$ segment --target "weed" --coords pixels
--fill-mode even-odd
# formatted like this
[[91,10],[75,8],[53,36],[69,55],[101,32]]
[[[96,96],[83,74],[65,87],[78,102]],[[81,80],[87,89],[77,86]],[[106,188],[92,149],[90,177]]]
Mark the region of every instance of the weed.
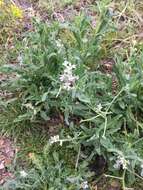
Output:
[[[14,189],[65,189],[79,189],[84,186],[89,187],[88,183],[98,174],[97,168],[91,168],[90,165],[96,165],[97,157],[104,161],[104,167],[100,166],[100,173],[110,178],[114,178],[121,181],[123,190],[135,183],[137,179],[143,180],[142,174],[143,154],[142,148],[143,142],[142,134],[143,130],[142,120],[143,110],[142,108],[143,78],[142,72],[143,68],[142,58],[143,60],[142,45],[138,46],[134,43],[126,53],[114,53],[112,69],[108,74],[102,71],[100,63],[108,54],[112,55],[107,42],[110,40],[110,46],[114,45],[114,39],[109,35],[116,34],[115,28],[114,19],[107,5],[108,1],[96,3],[99,10],[99,15],[96,28],[92,26],[90,17],[87,17],[83,14],[79,14],[72,23],[63,23],[53,22],[49,24],[35,19],[34,24],[34,30],[26,36],[22,42],[23,48],[20,53],[20,64],[15,67],[7,66],[0,67],[3,73],[15,73],[14,81],[6,81],[1,84],[1,89],[13,93],[13,99],[9,100],[3,98],[1,101],[2,117],[7,118],[7,114],[15,110],[15,113],[7,119],[8,123],[4,122],[4,129],[8,130],[19,131],[24,128],[18,128],[19,124],[28,126],[36,129],[37,125],[33,124],[43,121],[46,123],[54,118],[61,118],[61,125],[60,132],[54,136],[51,136],[48,143],[40,154],[30,153],[33,168],[22,172],[22,176],[18,173],[16,179],[8,184]],[[126,6],[118,17],[118,23],[128,6]],[[113,93],[113,77],[117,84]],[[14,122],[10,129],[10,121]],[[25,130],[29,130],[26,126]]]

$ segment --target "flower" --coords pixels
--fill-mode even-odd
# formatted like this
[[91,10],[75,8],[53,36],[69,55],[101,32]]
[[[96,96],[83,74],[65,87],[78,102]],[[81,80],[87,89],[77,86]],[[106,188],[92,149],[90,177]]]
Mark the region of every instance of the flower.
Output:
[[58,53],[61,54],[64,50],[64,46],[61,40],[62,39],[58,39],[57,41],[56,39],[56,44]]
[[20,170],[20,176],[24,178],[28,176],[28,172],[27,174],[23,169],[21,172]]
[[61,43],[63,42],[59,39],[57,41],[56,39],[56,44],[58,48],[63,48],[65,46]]
[[51,137],[49,141],[50,145],[55,144],[53,143],[59,142],[60,146],[62,146],[64,141],[65,140],[60,139],[59,136],[60,135],[56,135],[52,137]]
[[65,61],[64,61],[63,65],[65,68],[62,75],[60,75],[60,80],[62,83],[63,89],[67,90],[68,91],[72,89],[73,89],[73,88],[75,84],[76,80],[78,80],[79,77],[74,75],[73,72],[73,71],[76,67],[75,65],[70,63],[71,62]]
[[49,141],[51,145],[52,144],[53,144],[60,141],[59,135],[58,135],[51,137]]
[[116,169],[120,169],[122,166],[123,169],[127,169],[127,165],[129,164],[129,161],[127,160],[122,156],[118,156],[116,162],[113,167]]
[[20,8],[13,4],[11,4],[10,7],[11,11],[13,16],[18,18],[22,18],[23,14],[22,10]]
[[97,105],[97,110],[100,111],[101,111],[102,107],[102,105],[100,104]]
[[0,6],[1,8],[4,3],[4,1],[2,0],[0,0]]
[[85,181],[81,184],[81,188],[84,190],[87,190],[85,189],[89,188],[88,183],[89,182]]

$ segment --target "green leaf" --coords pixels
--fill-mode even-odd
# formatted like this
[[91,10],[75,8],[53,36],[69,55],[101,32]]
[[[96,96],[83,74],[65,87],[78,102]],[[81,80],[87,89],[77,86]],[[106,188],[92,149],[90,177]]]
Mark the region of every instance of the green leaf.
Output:
[[42,102],[45,102],[47,98],[48,92],[45,92],[42,96]]
[[84,103],[90,103],[90,101],[89,97],[85,96],[87,95],[81,94],[79,94],[78,92],[77,97],[79,100],[80,101]]
[[41,111],[40,113],[41,119],[42,117],[45,121],[49,121],[50,119],[50,117],[43,111]]

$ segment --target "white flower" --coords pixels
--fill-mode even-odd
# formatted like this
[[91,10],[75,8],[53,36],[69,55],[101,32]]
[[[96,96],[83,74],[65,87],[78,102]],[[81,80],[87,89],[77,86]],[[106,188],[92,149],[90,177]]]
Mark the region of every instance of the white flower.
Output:
[[70,63],[69,61],[65,60],[63,64],[64,67],[65,65],[66,71],[70,71],[76,68],[76,66],[75,65]]
[[23,169],[21,172],[20,170],[20,176],[24,178],[26,178],[28,176],[28,172],[27,174]]
[[102,105],[100,104],[98,105],[97,106],[97,110],[100,111],[101,111],[102,107]]
[[63,64],[65,68],[62,75],[60,75],[60,80],[62,83],[63,89],[67,90],[68,91],[72,89],[73,88],[76,81],[77,79],[78,81],[79,77],[74,75],[73,72],[73,71],[76,67],[75,65],[70,63],[71,62],[66,61],[65,60]]
[[56,39],[56,44],[58,48],[63,48],[65,46],[61,43],[63,42],[59,39],[57,41]]
[[72,87],[70,83],[68,82],[63,84],[63,88],[68,91],[72,89]]
[[81,184],[81,188],[84,190],[87,190],[85,189],[89,188],[88,183],[89,182],[85,181]]
[[129,161],[127,160],[122,156],[118,156],[116,162],[113,167],[116,169],[120,169],[122,166],[123,169],[127,169],[127,165],[129,164]]
[[61,40],[59,38],[57,41],[56,39],[56,43],[57,49],[59,54],[63,52],[64,50],[64,46]]
[[58,135],[51,137],[49,141],[51,145],[52,144],[53,144],[60,141],[59,135]]

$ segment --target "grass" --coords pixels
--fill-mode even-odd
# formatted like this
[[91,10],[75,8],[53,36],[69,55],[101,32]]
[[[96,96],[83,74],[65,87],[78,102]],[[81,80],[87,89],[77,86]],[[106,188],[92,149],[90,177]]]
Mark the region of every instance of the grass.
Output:
[[[20,148],[17,157],[17,165],[14,169],[15,179],[8,182],[1,188],[5,190],[8,186],[12,189],[38,190],[85,189],[83,185],[88,184],[88,188],[93,190],[92,184],[99,180],[99,186],[103,190],[103,184],[101,179],[111,180],[111,183],[106,185],[105,189],[109,189],[115,179],[120,183],[121,189],[125,190],[130,187],[138,190],[143,187],[142,167],[143,161],[143,153],[142,149],[143,141],[142,137],[143,129],[143,122],[142,118],[143,112],[142,106],[143,80],[142,76],[143,66],[142,62],[143,58],[143,45],[140,34],[142,26],[142,12],[143,4],[139,1],[111,1],[106,0],[94,2],[88,5],[88,9],[89,13],[82,11],[73,19],[63,23],[52,20],[51,23],[46,23],[35,18],[33,20],[33,29],[31,32],[24,34],[24,39],[15,41],[15,47],[11,52],[2,50],[3,57],[2,62],[6,62],[9,64],[2,64],[0,70],[3,75],[15,76],[9,80],[5,80],[0,84],[1,90],[13,94],[9,98],[7,94],[0,99],[0,123],[1,133],[12,137]],[[74,5],[78,2],[66,1],[59,2],[51,1],[46,8],[51,12],[62,9],[70,4]],[[13,58],[17,58],[17,54],[22,62],[14,67],[9,63]],[[26,173],[26,177],[21,176],[19,172],[22,168]],[[93,25],[93,19],[96,19],[96,25]]]

